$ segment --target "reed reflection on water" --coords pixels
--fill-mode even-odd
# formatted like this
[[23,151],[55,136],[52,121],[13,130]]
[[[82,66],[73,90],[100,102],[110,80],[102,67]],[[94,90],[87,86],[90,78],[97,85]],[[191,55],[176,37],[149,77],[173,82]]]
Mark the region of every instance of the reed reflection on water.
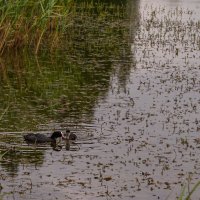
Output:
[[[142,1],[127,1],[123,7],[119,2],[106,5],[107,10],[100,9],[101,13],[96,13],[98,9],[86,9],[81,15],[77,15],[65,36],[68,40],[64,43],[61,50],[50,56],[47,52],[43,51],[35,58],[27,53],[23,53],[20,57],[13,55],[11,60],[1,60],[2,66],[1,78],[4,84],[0,86],[2,90],[1,101],[1,110],[3,114],[0,121],[1,137],[1,149],[5,150],[5,144],[18,147],[19,154],[7,155],[1,164],[1,177],[5,177],[2,191],[10,198],[14,188],[14,195],[15,199],[50,199],[134,199],[175,199],[179,196],[184,180],[190,179],[191,186],[195,184],[199,177],[198,169],[200,165],[198,160],[199,148],[199,82],[199,28],[197,7],[199,3],[193,1],[187,9],[188,1]],[[67,127],[78,135],[77,146],[73,143],[69,148],[63,148],[59,151],[53,151],[50,146],[35,147],[25,145],[21,138],[26,131],[37,131],[47,133],[52,130],[66,130]],[[199,198],[198,189],[193,197]],[[9,161],[16,166],[13,170]],[[16,175],[11,178],[11,171]],[[6,138],[2,136],[8,134]],[[65,143],[61,142],[64,147]]]

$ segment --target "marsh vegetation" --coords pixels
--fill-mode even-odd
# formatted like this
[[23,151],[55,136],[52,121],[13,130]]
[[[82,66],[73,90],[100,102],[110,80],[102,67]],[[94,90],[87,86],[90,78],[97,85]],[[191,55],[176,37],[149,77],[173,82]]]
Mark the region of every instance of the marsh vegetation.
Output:
[[[1,89],[0,102],[0,199],[97,199],[101,200],[113,199],[117,200],[144,199],[152,200],[161,199],[199,199],[199,173],[200,163],[198,158],[200,141],[199,137],[200,125],[199,119],[200,67],[199,63],[200,55],[200,27],[198,7],[199,2],[186,2],[153,0],[127,1],[81,1],[8,1],[1,1],[1,27],[0,32],[1,42],[0,73]],[[59,144],[63,147],[59,151],[55,151],[48,145],[28,145],[22,140],[24,133],[35,132],[49,134],[54,130],[66,130],[67,127],[78,136],[77,144],[72,144],[69,149],[64,148],[64,143]],[[18,7],[12,3],[20,3]],[[26,4],[29,9],[24,9]]]

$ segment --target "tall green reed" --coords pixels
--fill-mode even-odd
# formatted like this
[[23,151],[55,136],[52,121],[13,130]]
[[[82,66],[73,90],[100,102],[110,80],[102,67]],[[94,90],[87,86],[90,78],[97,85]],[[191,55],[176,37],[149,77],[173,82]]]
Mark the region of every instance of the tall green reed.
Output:
[[57,44],[60,35],[62,35],[65,28],[69,22],[70,11],[73,1],[71,0],[62,0],[64,1],[56,0],[33,0],[35,1],[27,0],[9,0],[5,1],[0,1],[0,52],[3,53],[7,49],[18,49],[25,46],[31,47],[35,52],[37,54],[42,44],[43,45],[49,45],[51,48]]

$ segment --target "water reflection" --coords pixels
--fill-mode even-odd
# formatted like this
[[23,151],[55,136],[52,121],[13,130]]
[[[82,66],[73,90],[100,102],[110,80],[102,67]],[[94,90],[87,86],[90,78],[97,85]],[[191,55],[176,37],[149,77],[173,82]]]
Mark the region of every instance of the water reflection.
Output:
[[[1,93],[0,100],[0,131],[6,132],[9,131],[24,131],[41,129],[46,130],[57,128],[57,124],[62,124],[63,127],[69,124],[78,124],[82,122],[89,124],[94,120],[94,111],[99,100],[103,100],[107,97],[110,85],[110,81],[113,74],[117,74],[121,86],[125,87],[132,65],[133,59],[130,46],[130,32],[134,33],[134,28],[130,26],[129,14],[138,12],[138,4],[132,4],[132,2],[124,2],[123,7],[121,1],[106,1],[105,9],[97,10],[94,6],[92,9],[85,7],[74,19],[74,23],[69,26],[65,36],[62,49],[52,55],[47,54],[45,50],[35,58],[29,51],[21,52],[10,52],[9,60],[7,55],[0,58],[0,80],[2,84],[0,86]],[[23,142],[22,139],[22,132],[17,133],[5,139],[1,138],[2,147],[0,148],[3,153],[8,150],[1,164],[1,168],[6,171],[9,175],[17,176],[20,165],[25,165],[32,164],[41,167],[45,161],[45,151],[50,149],[46,146],[42,149],[24,145],[20,146]],[[132,10],[127,14],[127,10],[132,6]],[[8,148],[3,144],[11,144]],[[15,146],[15,151],[11,148]],[[108,3],[111,6],[107,7]]]
[[0,163],[2,169],[3,171],[4,169],[8,176],[15,177],[17,177],[18,176],[19,168],[23,167],[21,166],[33,165],[36,169],[43,165],[44,159],[44,151],[40,150],[34,150],[30,151],[28,148],[23,150],[12,149],[6,150],[8,151],[3,158],[3,159]]
[[42,165],[44,161],[44,154],[45,154],[44,150],[48,148],[48,146],[38,146],[38,147],[34,145],[30,146],[27,146],[23,140],[22,134],[18,132],[10,133],[5,133],[5,132],[0,134],[0,157],[1,155],[0,162],[1,168],[6,171],[8,175],[13,177],[18,175],[18,171],[21,166],[28,165],[33,165],[36,167],[38,167]]
[[[117,65],[115,73],[117,74],[118,84],[119,82],[119,87],[120,87],[125,90],[126,86],[127,86],[127,82],[130,76],[131,69],[133,69],[134,68],[136,64],[135,61],[135,57],[134,52],[129,53],[130,50],[133,45],[134,47],[134,40],[136,32],[139,26],[140,20],[140,15],[138,7],[139,7],[139,2],[138,0],[134,1],[129,0],[127,3],[127,12],[129,17],[128,19],[130,20],[128,24],[129,24],[129,31],[125,33],[126,40],[124,41],[127,45],[122,50],[121,56],[119,60],[116,60],[116,65]],[[124,34],[123,31],[122,34]]]
[[78,15],[74,18],[74,22],[68,29],[65,36],[66,38],[62,52],[58,52],[51,56],[43,52],[38,57],[34,57],[26,51],[19,54],[10,54],[9,60],[6,56],[0,60],[1,68],[1,72],[0,79],[2,83],[0,89],[2,94],[0,98],[1,103],[0,108],[1,113],[0,128],[1,131],[31,130],[36,129],[38,124],[50,121],[62,122],[68,120],[72,122],[87,121],[88,124],[92,119],[93,110],[99,98],[104,98],[108,92],[110,77],[115,67],[120,61],[122,66],[126,59],[127,66],[123,68],[123,73],[119,72],[122,80],[127,75],[131,66],[131,62],[129,39],[129,26],[126,19],[126,9],[118,7],[114,14],[113,11],[115,7],[106,10],[101,10],[95,15],[92,9],[86,9],[81,19]]
[[[1,97],[10,101],[4,102],[2,119],[10,128],[25,129],[64,129],[70,125],[70,129],[76,127],[80,151],[70,151],[64,148],[60,151],[53,151],[48,146],[43,149],[44,157],[41,156],[41,165],[35,170],[34,162],[23,166],[19,163],[17,170],[18,175],[11,180],[4,180],[3,192],[10,192],[14,190],[8,185],[20,185],[15,191],[15,199],[52,199],[108,199],[168,199],[176,199],[181,190],[183,180],[188,178],[199,179],[199,123],[199,54],[199,26],[196,9],[188,10],[184,4],[177,3],[173,6],[169,1],[158,1],[149,0],[133,1],[129,0],[126,8],[118,6],[115,11],[111,5],[109,12],[103,12],[102,7],[94,9],[93,3],[90,9],[86,8],[84,14],[78,16],[79,9],[65,36],[66,40],[63,44],[61,52],[55,52],[56,56],[49,56],[44,51],[39,57],[35,59],[27,54],[27,58],[22,67],[15,67],[16,71],[20,71],[22,79],[21,86],[17,87],[12,84],[12,80],[19,82],[11,73],[6,73],[7,80],[2,88],[4,92]],[[23,123],[13,117],[15,113],[18,118],[24,119]],[[129,13],[131,21],[127,20],[125,13]],[[0,171],[3,175],[8,174],[5,169]],[[30,124],[26,123],[30,114]],[[3,60],[4,65],[10,62]],[[13,70],[13,63],[9,67]],[[20,111],[24,108],[25,114]],[[6,127],[2,122],[1,127]],[[4,139],[3,144],[8,143]],[[25,152],[29,153],[29,147]],[[196,194],[196,199],[200,196]]]

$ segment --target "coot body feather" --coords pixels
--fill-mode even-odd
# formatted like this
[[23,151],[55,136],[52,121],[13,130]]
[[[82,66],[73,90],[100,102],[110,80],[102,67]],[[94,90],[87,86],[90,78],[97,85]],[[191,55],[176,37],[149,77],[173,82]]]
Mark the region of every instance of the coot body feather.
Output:
[[77,138],[77,135],[73,133],[71,133],[69,129],[66,129],[66,134],[68,139],[70,140],[74,140],[74,142]]
[[35,133],[30,133],[26,135],[24,135],[24,140],[29,143],[43,143],[52,142],[56,142],[56,139],[60,137],[64,138],[64,136],[62,132],[60,131],[54,131],[56,132],[52,132],[54,133],[49,137],[46,135],[39,133],[33,134]]

